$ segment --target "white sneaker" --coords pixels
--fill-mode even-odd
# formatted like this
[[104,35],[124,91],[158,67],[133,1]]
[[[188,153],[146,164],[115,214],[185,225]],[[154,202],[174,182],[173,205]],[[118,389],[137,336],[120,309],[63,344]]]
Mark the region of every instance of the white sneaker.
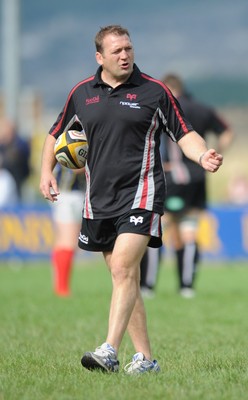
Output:
[[105,372],[117,372],[119,369],[119,362],[117,359],[116,353],[113,347],[107,343],[103,343],[99,348],[98,346],[94,352],[86,352],[83,356],[81,360],[81,364],[86,368],[90,370],[99,369]]
[[128,374],[141,374],[147,372],[159,372],[160,368],[157,361],[155,360],[151,361],[145,358],[144,354],[140,352],[138,352],[133,356],[132,361],[124,367],[124,371]]
[[195,293],[193,289],[191,288],[186,288],[188,287],[180,289],[180,295],[185,298],[193,298],[195,295]]
[[150,288],[146,287],[141,287],[141,294],[143,298],[147,298],[150,299],[154,298],[155,294],[154,290]]

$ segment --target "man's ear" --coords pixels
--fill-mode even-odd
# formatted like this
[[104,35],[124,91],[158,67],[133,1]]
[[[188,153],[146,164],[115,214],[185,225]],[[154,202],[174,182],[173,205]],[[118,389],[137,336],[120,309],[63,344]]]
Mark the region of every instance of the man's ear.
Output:
[[97,63],[100,65],[104,64],[103,63],[102,57],[103,58],[101,53],[100,52],[96,52],[95,56],[96,58]]

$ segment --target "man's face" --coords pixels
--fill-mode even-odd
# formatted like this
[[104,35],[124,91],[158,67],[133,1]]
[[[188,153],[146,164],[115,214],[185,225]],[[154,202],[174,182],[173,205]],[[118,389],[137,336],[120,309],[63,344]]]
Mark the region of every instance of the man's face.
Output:
[[103,70],[103,77],[107,77],[114,80],[123,82],[128,79],[133,70],[134,57],[134,53],[132,44],[128,35],[124,35],[120,36],[113,34],[109,34],[104,38],[103,43],[103,49],[102,53],[96,52],[96,58],[97,62],[102,66]]

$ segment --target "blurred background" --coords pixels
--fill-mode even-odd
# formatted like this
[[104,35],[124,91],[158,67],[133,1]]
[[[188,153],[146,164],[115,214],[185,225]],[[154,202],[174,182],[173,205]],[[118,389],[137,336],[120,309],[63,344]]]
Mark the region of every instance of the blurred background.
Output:
[[[13,169],[24,172],[15,178],[15,183],[5,176],[1,182],[1,192],[10,191],[2,203],[0,239],[0,257],[16,254],[47,256],[52,244],[53,231],[47,205],[38,193],[41,152],[45,136],[64,104],[69,91],[79,81],[94,73],[97,67],[95,59],[94,36],[101,26],[112,24],[121,24],[129,29],[134,46],[136,62],[141,70],[159,79],[166,73],[177,73],[184,79],[188,92],[216,109],[231,126],[235,134],[235,140],[226,153],[224,167],[218,173],[208,177],[210,207],[214,222],[208,219],[204,227],[211,233],[214,228],[217,240],[223,244],[217,250],[211,241],[206,244],[203,235],[202,244],[209,256],[248,258],[248,163],[247,159],[248,93],[248,0],[211,0],[207,2],[177,0],[173,2],[165,0],[127,0],[123,2],[90,0],[71,0],[35,1],[27,0],[1,0],[0,17],[1,34],[0,49],[0,114],[1,118],[0,137],[2,149],[7,133],[11,137],[11,131],[18,135],[18,148],[22,150],[19,162]],[[14,212],[7,211],[14,196],[14,185],[18,186]],[[232,217],[234,234],[226,239]],[[10,154],[7,159],[17,161],[17,157]],[[6,128],[6,118],[10,123]]]

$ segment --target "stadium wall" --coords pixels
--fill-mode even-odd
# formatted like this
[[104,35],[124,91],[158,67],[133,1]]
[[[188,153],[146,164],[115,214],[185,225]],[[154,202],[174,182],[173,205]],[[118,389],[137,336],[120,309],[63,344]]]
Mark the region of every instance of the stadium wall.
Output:
[[[48,258],[52,249],[55,232],[53,222],[51,217],[50,208],[44,206],[38,207],[32,207],[28,206],[9,209],[0,210],[0,261],[12,258],[18,258],[22,260]],[[248,259],[248,206],[241,207],[220,205],[211,207],[202,215],[200,222],[198,236],[201,249],[204,257],[215,259]]]

